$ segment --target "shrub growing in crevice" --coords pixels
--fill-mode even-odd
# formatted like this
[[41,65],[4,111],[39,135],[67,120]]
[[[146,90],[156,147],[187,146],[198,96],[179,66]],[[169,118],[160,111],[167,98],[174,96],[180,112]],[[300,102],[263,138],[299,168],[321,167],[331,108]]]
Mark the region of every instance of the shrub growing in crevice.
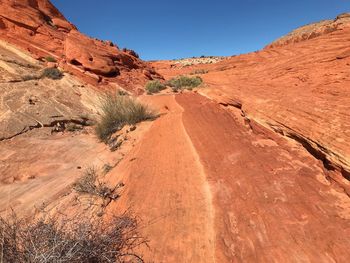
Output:
[[107,143],[113,133],[123,128],[125,124],[133,125],[143,121],[156,119],[157,115],[148,106],[144,105],[132,98],[128,96],[121,96],[118,94],[105,94],[101,99],[100,111],[101,115],[95,129],[97,135],[100,140]]
[[170,87],[172,87],[173,91],[177,92],[177,91],[185,89],[189,89],[190,90],[201,85],[203,81],[202,80],[200,77],[197,76],[195,77],[179,76],[171,79],[167,82]]

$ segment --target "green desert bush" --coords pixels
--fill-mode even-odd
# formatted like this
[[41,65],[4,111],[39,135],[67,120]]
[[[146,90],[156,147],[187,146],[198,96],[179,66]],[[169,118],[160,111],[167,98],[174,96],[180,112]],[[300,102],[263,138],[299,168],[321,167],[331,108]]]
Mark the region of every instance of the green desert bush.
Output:
[[47,78],[55,80],[61,79],[63,76],[63,74],[59,69],[55,68],[45,68],[42,73],[41,76],[41,78]]
[[160,92],[160,91],[165,89],[166,88],[164,84],[163,84],[158,80],[152,80],[154,81],[150,81],[147,83],[145,88],[148,94],[152,94]]
[[127,124],[132,125],[147,120],[154,120],[157,116],[148,106],[144,105],[137,101],[133,98],[128,96],[121,96],[117,93],[118,94],[106,94],[100,98],[100,111],[101,115],[95,129],[97,135],[100,140],[107,143],[113,133],[123,128],[123,126]]
[[197,77],[178,76],[178,77],[173,78],[168,81],[168,84],[171,88],[172,86],[173,91],[177,91],[185,89],[192,89],[201,85],[203,81],[202,80],[200,77],[196,76]]

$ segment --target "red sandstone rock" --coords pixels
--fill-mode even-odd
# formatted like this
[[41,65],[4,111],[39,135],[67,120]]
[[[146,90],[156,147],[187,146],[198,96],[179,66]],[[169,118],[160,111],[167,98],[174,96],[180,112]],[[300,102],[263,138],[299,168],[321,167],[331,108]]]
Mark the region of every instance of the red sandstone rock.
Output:
[[127,85],[127,88],[136,90],[138,85],[143,85],[147,80],[160,77],[148,64],[140,60],[134,51],[125,49],[121,50],[110,41],[105,42],[88,37],[79,32],[75,26],[68,22],[60,12],[53,6],[49,0],[7,0],[0,2],[0,38],[16,45],[32,53],[34,57],[39,58],[50,56],[54,57],[59,62],[61,67],[70,72],[80,77],[85,81],[94,84],[115,82],[120,85]]

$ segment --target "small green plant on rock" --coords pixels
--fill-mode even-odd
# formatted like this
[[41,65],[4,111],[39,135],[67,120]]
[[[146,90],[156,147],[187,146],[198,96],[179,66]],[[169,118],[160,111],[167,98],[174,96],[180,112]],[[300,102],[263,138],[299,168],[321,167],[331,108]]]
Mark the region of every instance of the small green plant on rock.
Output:
[[146,90],[148,94],[152,94],[157,93],[167,88],[166,87],[164,84],[163,84],[158,80],[152,80],[154,81],[149,81],[146,85],[145,90]]

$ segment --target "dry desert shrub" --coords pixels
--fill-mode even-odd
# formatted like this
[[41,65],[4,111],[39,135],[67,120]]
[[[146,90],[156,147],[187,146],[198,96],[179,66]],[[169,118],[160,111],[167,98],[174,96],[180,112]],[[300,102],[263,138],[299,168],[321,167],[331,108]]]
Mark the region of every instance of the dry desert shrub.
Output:
[[84,262],[88,263],[127,262],[143,262],[142,258],[139,254],[135,253],[135,249],[140,246],[146,244],[146,240],[138,235],[137,228],[137,220],[126,213],[119,217],[113,217],[108,223],[98,220],[82,218],[71,220],[64,219],[58,220],[58,219],[46,216],[30,221],[27,219],[20,219],[13,213],[10,217],[6,218],[0,217],[0,263],[79,263]]
[[47,78],[55,80],[61,79],[63,76],[63,74],[59,69],[55,68],[45,68],[42,73],[41,76],[41,78]]
[[24,81],[37,80],[47,78],[55,80],[61,79],[63,76],[63,74],[59,69],[55,68],[45,68],[43,71],[36,74],[29,74],[22,76],[22,80]]
[[104,199],[109,198],[113,200],[117,199],[120,196],[116,193],[114,193],[114,189],[112,189],[98,179],[98,174],[95,167],[89,167],[84,171],[84,175],[73,185],[74,190],[80,193],[87,194],[100,197]]

